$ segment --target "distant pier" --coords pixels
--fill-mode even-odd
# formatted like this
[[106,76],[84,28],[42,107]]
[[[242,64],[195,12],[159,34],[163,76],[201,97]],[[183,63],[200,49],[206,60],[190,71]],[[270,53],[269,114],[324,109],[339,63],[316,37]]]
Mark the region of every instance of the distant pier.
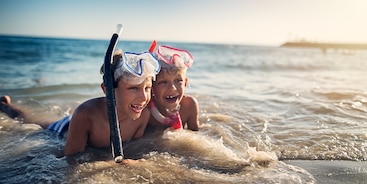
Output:
[[283,44],[282,43],[281,47],[294,47],[313,48],[318,48],[325,52],[329,49],[354,51],[357,50],[367,50],[367,44],[361,44],[343,43],[326,43],[308,42],[287,42]]

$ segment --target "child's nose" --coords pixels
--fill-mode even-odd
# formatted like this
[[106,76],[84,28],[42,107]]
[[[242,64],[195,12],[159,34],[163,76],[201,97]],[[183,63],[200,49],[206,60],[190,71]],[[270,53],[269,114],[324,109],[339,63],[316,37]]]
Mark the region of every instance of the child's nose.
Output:
[[169,87],[169,89],[174,90],[176,90],[177,89],[175,85],[175,84],[172,83]]
[[148,100],[149,99],[151,94],[149,94],[151,93],[144,90],[143,90],[141,91],[140,91],[139,95],[139,99],[143,100],[144,101]]

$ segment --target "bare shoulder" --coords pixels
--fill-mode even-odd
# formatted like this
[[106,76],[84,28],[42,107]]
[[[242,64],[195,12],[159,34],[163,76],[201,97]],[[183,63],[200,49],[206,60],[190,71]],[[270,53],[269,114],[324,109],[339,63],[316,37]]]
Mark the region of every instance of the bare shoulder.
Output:
[[181,101],[181,106],[180,113],[183,124],[185,126],[186,123],[188,129],[195,131],[199,130],[199,107],[198,100],[194,97],[186,95],[185,95]]
[[84,102],[77,107],[76,111],[88,112],[92,112],[96,110],[98,110],[106,104],[106,102],[104,97],[99,97],[101,98],[96,98],[90,99]]
[[196,117],[198,113],[199,109],[199,107],[198,100],[194,97],[186,95],[182,98],[180,105],[181,105],[180,113],[182,118],[187,117]]
[[87,116],[89,117],[93,117],[95,115],[99,115],[102,111],[103,113],[104,108],[106,108],[106,102],[104,97],[99,97],[101,98],[96,98],[90,99],[84,102],[77,107],[74,112],[73,116],[80,117],[78,118],[83,118]]
[[186,95],[184,95],[182,101],[181,100],[181,105],[188,107],[194,107],[198,106],[198,102],[196,98],[192,96]]

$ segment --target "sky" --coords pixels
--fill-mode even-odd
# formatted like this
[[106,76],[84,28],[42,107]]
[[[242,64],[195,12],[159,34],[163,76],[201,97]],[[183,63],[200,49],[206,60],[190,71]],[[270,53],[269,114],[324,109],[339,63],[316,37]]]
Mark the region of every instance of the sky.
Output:
[[121,39],[139,41],[171,41],[201,43],[216,43],[277,46],[287,41],[337,42],[358,43],[367,43],[367,0],[362,0],[0,0],[0,34],[13,35],[76,38],[103,39],[109,40],[117,24],[122,24],[124,28]]

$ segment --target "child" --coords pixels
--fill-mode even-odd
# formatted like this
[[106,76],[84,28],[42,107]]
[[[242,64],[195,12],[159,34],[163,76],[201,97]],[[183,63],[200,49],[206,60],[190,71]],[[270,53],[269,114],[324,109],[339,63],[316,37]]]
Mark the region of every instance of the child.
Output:
[[[160,67],[159,63],[153,55],[149,52],[139,53],[123,53],[121,51],[114,54],[114,76],[117,86],[115,89],[115,98],[119,124],[121,128],[121,135],[123,142],[133,138],[137,138],[142,137],[150,116],[150,111],[146,107],[151,98],[152,79],[154,80],[156,75],[159,71]],[[66,117],[59,121],[55,122],[48,126],[46,122],[40,126],[63,133],[68,128],[67,138],[64,150],[64,155],[71,155],[78,152],[82,152],[87,144],[96,147],[105,147],[110,146],[110,127],[107,112],[106,97],[100,97],[88,100],[77,107],[71,118]],[[0,109],[13,118],[22,118],[26,119],[26,114],[12,105],[9,96],[2,96]],[[105,88],[102,82],[101,87],[105,93]]]
[[158,48],[155,54],[161,65],[161,70],[158,74],[155,82],[153,82],[152,99],[149,105],[152,115],[148,123],[153,126],[170,126],[177,129],[187,126],[188,129],[195,131],[199,130],[199,106],[197,101],[193,96],[184,95],[184,92],[188,83],[188,79],[186,75],[186,71],[193,63],[193,59],[190,53],[184,50],[161,45]]

